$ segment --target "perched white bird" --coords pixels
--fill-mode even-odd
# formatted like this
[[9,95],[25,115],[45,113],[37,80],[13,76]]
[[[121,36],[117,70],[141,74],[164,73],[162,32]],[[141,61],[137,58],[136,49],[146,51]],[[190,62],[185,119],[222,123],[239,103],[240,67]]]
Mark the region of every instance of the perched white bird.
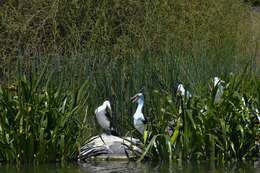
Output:
[[142,110],[144,103],[144,97],[142,93],[139,93],[135,95],[136,96],[131,97],[131,101],[133,102],[137,102],[138,105],[136,111],[133,116],[134,120],[134,126],[142,135],[144,134],[145,126],[145,125],[147,121],[142,112]]
[[224,81],[217,77],[214,77],[213,80],[213,85],[215,89],[217,86],[217,90],[215,96],[214,103],[220,103],[221,100],[224,92]]
[[184,88],[183,84],[178,84],[176,90],[176,94],[183,96],[181,97],[186,97],[186,99],[193,97],[192,96],[190,92]]
[[95,111],[96,117],[98,123],[106,132],[106,133],[114,135],[116,135],[116,133],[111,124],[112,112],[110,103],[107,99],[106,101],[104,101],[102,105],[98,107]]

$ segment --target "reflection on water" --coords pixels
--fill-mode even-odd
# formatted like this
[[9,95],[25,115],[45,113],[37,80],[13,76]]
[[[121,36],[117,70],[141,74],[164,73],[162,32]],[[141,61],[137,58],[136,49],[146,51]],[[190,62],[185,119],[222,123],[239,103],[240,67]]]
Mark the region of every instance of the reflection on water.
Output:
[[87,163],[73,164],[62,165],[58,164],[46,164],[34,166],[32,165],[15,166],[11,165],[0,165],[0,173],[158,173],[204,173],[260,173],[259,163],[241,163],[227,164],[223,166],[219,166],[219,167],[214,164],[206,163],[189,163],[181,164],[176,163],[172,164],[162,163],[154,163],[152,162],[140,163],[121,161],[105,161],[93,162],[95,161]]
[[224,173],[260,173],[260,169],[259,164],[249,163],[235,163],[231,164],[231,163],[224,165],[218,167],[214,164],[206,162],[202,163],[175,163],[171,164],[163,163],[156,163],[148,162],[144,163],[126,162],[108,162],[104,161],[102,162],[97,162],[84,163],[80,165],[81,169],[88,172],[95,173],[113,173],[117,172],[128,173],[169,173]]

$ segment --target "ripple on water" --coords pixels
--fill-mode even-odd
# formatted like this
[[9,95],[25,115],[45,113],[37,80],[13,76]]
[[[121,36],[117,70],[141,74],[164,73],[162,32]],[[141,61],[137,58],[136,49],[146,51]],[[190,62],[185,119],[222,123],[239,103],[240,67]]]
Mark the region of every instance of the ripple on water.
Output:
[[150,162],[140,163],[124,161],[90,161],[92,162],[73,164],[53,164],[31,165],[24,165],[20,166],[10,165],[0,165],[0,173],[260,173],[260,166],[259,162],[243,163],[228,163],[219,167],[215,164],[207,162],[193,163],[195,162],[175,163],[171,164],[155,162]]

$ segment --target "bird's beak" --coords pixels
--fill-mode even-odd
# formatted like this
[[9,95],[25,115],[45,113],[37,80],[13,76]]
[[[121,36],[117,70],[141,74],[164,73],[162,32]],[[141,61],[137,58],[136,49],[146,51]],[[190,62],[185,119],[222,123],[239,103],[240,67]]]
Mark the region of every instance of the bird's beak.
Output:
[[138,98],[138,96],[136,95],[132,97],[131,96],[130,100],[132,103],[136,102]]

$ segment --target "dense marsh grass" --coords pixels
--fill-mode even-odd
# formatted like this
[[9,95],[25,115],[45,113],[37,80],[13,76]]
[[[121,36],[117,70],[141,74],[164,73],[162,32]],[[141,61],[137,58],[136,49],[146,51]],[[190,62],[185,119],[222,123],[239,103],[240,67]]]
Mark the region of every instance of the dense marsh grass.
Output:
[[[34,123],[35,129],[47,128],[39,123],[44,116],[54,116],[54,126],[57,138],[52,139],[55,144],[49,143],[56,151],[56,158],[75,158],[78,147],[83,144],[86,138],[99,133],[99,128],[95,122],[94,109],[108,97],[112,103],[113,117],[120,135],[124,135],[133,130],[132,117],[136,105],[130,103],[130,97],[144,87],[145,101],[144,115],[152,118],[152,122],[149,127],[149,131],[155,136],[147,143],[147,149],[144,155],[153,158],[159,158],[163,160],[174,159],[213,159],[222,160],[252,158],[256,157],[259,153],[256,147],[259,140],[259,125],[256,121],[256,116],[252,114],[254,108],[259,108],[259,80],[252,71],[239,74],[228,74],[229,70],[217,73],[227,82],[223,101],[216,105],[212,104],[212,97],[215,91],[210,92],[207,87],[212,76],[216,75],[216,71],[206,71],[201,67],[206,64],[187,63],[180,61],[174,61],[171,57],[155,58],[144,57],[134,57],[120,61],[111,61],[103,62],[98,59],[94,61],[84,60],[84,64],[95,67],[96,71],[88,71],[92,74],[84,81],[77,81],[74,75],[80,74],[80,68],[76,72],[68,68],[68,73],[61,75],[63,83],[57,84],[58,79],[55,71],[49,74],[46,72],[48,68],[53,69],[52,64],[47,63],[43,72],[38,76],[32,75],[29,81],[18,76],[18,83],[15,88],[20,89],[24,92],[13,92],[8,90],[9,85],[2,87],[7,89],[1,95],[1,116],[6,117],[18,117],[15,121],[16,127],[4,129],[2,136],[3,144],[6,144],[6,133],[13,138],[12,142],[20,139],[13,135],[20,131],[20,123],[25,118],[17,113],[20,109],[24,110],[24,116]],[[173,87],[177,81],[182,81],[195,97],[191,100],[178,107],[176,103],[176,98],[173,94]],[[11,160],[22,154],[26,149],[10,148],[11,156],[3,156],[4,160]],[[44,146],[37,159],[41,161],[51,160],[52,154],[48,155],[48,150]],[[60,148],[60,134],[68,134],[66,141],[72,141],[66,144],[67,149]],[[41,132],[29,130],[29,137],[33,133],[32,139],[36,140],[34,145],[40,144],[37,139]],[[68,113],[67,124],[59,125],[64,115]],[[159,151],[150,148],[155,141],[161,147]],[[33,113],[28,113],[30,105],[37,108]],[[33,97],[29,100],[17,99],[16,94],[21,97]],[[167,127],[174,129],[173,135],[168,134]],[[45,102],[52,105],[54,110],[45,107]],[[25,156],[21,160],[31,160],[33,157]],[[187,66],[190,71],[186,72],[182,68]],[[38,150],[34,148],[33,152],[37,157]],[[68,106],[65,112],[61,112],[64,108],[64,104]],[[3,154],[8,154],[7,150],[3,147]],[[31,146],[25,142],[21,147]],[[243,106],[242,96],[246,100]],[[18,103],[26,106],[23,107],[17,106]],[[45,129],[46,136],[49,130],[53,129]],[[135,133],[134,137],[142,137]],[[69,63],[79,63],[73,60]],[[5,120],[1,126],[6,126]],[[66,153],[66,156],[62,155],[62,151]],[[49,141],[48,135],[45,140]],[[27,138],[22,138],[27,142]]]
[[[208,82],[212,76],[220,76],[227,77],[230,72],[238,73],[243,69],[245,62],[250,62],[254,72],[258,67],[254,65],[259,51],[259,34],[257,24],[253,29],[251,21],[251,12],[249,6],[237,0],[224,1],[226,0],[193,1],[189,2],[180,0],[172,1],[132,1],[122,2],[117,0],[96,2],[91,0],[67,1],[59,1],[41,0],[36,2],[28,1],[13,2],[8,0],[0,3],[0,82],[2,83],[1,100],[4,104],[0,104],[3,125],[6,129],[1,132],[2,148],[2,160],[36,160],[40,161],[69,159],[74,157],[78,146],[83,143],[85,137],[99,133],[99,127],[95,125],[94,114],[95,109],[106,97],[112,102],[113,118],[121,135],[125,135],[128,131],[133,129],[131,116],[136,106],[130,103],[129,98],[143,87],[145,88],[145,115],[150,116],[155,120],[160,120],[151,127],[154,134],[166,141],[171,138],[173,144],[177,141],[179,149],[174,150],[178,155],[171,153],[172,158],[192,158],[205,159],[209,152],[204,148],[192,149],[193,142],[186,139],[195,133],[193,127],[200,128],[193,124],[184,131],[179,130],[182,137],[175,133],[176,139],[163,134],[164,129],[153,130],[167,122],[162,115],[161,109],[166,105],[165,100],[173,91],[173,85],[180,80],[192,93],[201,97],[197,105],[190,103],[196,107],[192,111],[198,110],[200,106],[209,104],[209,96],[204,96]],[[195,135],[201,142],[196,145],[208,146],[209,142],[203,136],[211,126],[203,123],[197,125],[205,131]],[[11,129],[6,126],[5,118],[16,117],[21,109],[24,115],[8,120],[14,123],[15,127]],[[233,157],[240,158],[237,153],[225,154],[231,149],[229,144],[224,150],[224,160]],[[44,123],[32,123],[47,121],[41,117],[47,117],[53,114],[52,127],[46,127]],[[173,152],[173,148],[163,144],[162,152]],[[12,91],[7,88],[14,85],[19,91]],[[28,119],[28,124],[19,125],[24,119]],[[47,147],[34,148],[43,142]],[[223,151],[215,151],[216,155],[211,156],[221,158],[218,154]],[[162,100],[153,91],[158,90],[158,95],[162,94]],[[29,131],[20,133],[20,127]],[[15,144],[19,138],[24,144]],[[52,107],[44,107],[43,102],[47,103]],[[210,138],[215,141],[215,131]],[[44,132],[45,138],[37,139]],[[9,150],[3,150],[6,145],[10,146]],[[69,142],[62,148],[64,140]],[[31,123],[39,130],[31,128]],[[177,110],[170,104],[173,108],[170,113]],[[213,112],[217,113],[216,108],[212,108]],[[53,131],[53,136],[47,135]],[[27,144],[29,138],[32,144]],[[198,121],[194,116],[194,123]],[[43,64],[46,64],[42,73]],[[229,111],[223,108],[222,112]],[[258,84],[260,79],[255,79]],[[61,117],[67,117],[64,121]]]
[[47,71],[43,71],[42,75],[37,78],[37,80],[29,80],[24,76],[19,76],[17,82],[9,86],[0,87],[0,150],[0,156],[1,162],[25,162],[34,163],[50,161],[57,162],[74,159],[76,158],[81,144],[86,138],[90,136],[90,126],[86,124],[86,116],[80,116],[79,111],[85,110],[86,94],[87,83],[83,84],[82,87],[72,92],[66,93],[62,93],[61,86],[50,88],[48,80],[45,85],[40,85],[43,80],[43,74]]
[[[224,162],[228,160],[244,160],[249,158],[254,159],[259,158],[259,145],[260,139],[259,118],[258,120],[259,112],[260,84],[256,77],[250,73],[245,72],[238,75],[229,75],[225,80],[225,87],[222,99],[218,102],[214,102],[217,89],[213,87],[211,91],[204,87],[204,94],[196,95],[195,93],[191,99],[182,98],[181,103],[178,103],[175,95],[166,91],[154,90],[154,96],[157,96],[157,103],[152,106],[152,116],[154,121],[148,125],[148,134],[153,134],[153,138],[149,137],[145,151],[140,160],[144,159],[146,156],[152,158],[159,158],[163,160],[181,159],[188,160],[215,160],[220,162]],[[169,133],[169,128],[174,129]],[[212,83],[209,82],[212,88]]]
[[[191,58],[195,61],[202,58],[206,61],[209,59],[214,59],[216,64],[231,63],[235,65],[243,64],[244,60],[254,59],[255,54],[259,47],[256,47],[258,40],[253,38],[259,28],[252,28],[251,13],[249,6],[237,0],[223,1],[197,1],[191,2],[179,0],[173,2],[165,0],[156,2],[142,1],[133,1],[123,2],[116,0],[108,2],[107,1],[97,2],[90,0],[70,1],[62,2],[58,1],[42,0],[36,2],[28,1],[20,1],[17,4],[9,0],[1,2],[0,11],[0,41],[1,81],[8,81],[15,72],[14,67],[18,59],[23,59],[24,68],[28,71],[34,72],[49,57],[59,60],[53,62],[59,68],[66,68],[68,62],[76,56],[83,58],[76,61],[88,58],[95,59],[99,59],[99,62],[107,62],[106,58],[112,58],[116,62],[121,59],[144,56],[169,57]],[[76,69],[85,67],[84,65],[80,67],[74,65]]]
[[[95,122],[94,109],[103,101],[106,96],[111,100],[116,127],[121,135],[129,135],[129,131],[134,131],[132,124],[132,115],[136,105],[131,104],[129,100],[130,96],[140,89],[135,86],[145,86],[145,106],[144,113],[151,121],[148,126],[146,136],[141,136],[134,132],[133,136],[145,141],[144,152],[140,160],[147,158],[153,159],[168,160],[182,159],[187,160],[203,160],[208,159],[220,161],[232,160],[255,159],[259,157],[260,132],[256,109],[259,110],[260,86],[259,79],[250,71],[245,71],[240,74],[232,74],[224,76],[225,86],[223,97],[219,103],[214,103],[216,89],[210,83],[210,78],[203,84],[193,84],[198,86],[198,90],[192,90],[193,97],[189,99],[184,99],[180,102],[176,101],[178,96],[173,94],[172,84],[160,79],[157,73],[148,68],[144,76],[146,80],[142,83],[138,80],[108,80],[110,76],[121,78],[121,74],[115,72],[106,76],[98,74],[94,77],[87,80],[70,91],[63,88],[61,83],[56,87],[51,74],[45,77],[47,65],[40,76],[32,76],[30,81],[24,76],[18,76],[17,82],[11,85],[2,86],[0,92],[0,111],[1,119],[0,123],[1,161],[31,162],[58,161],[76,159],[79,147],[84,144],[87,138],[101,132]],[[133,63],[134,69],[140,69],[138,65]],[[173,129],[173,133],[169,133],[168,128]],[[140,77],[138,73],[132,76]],[[152,83],[145,83],[151,79]],[[208,89],[209,84],[213,90]]]

